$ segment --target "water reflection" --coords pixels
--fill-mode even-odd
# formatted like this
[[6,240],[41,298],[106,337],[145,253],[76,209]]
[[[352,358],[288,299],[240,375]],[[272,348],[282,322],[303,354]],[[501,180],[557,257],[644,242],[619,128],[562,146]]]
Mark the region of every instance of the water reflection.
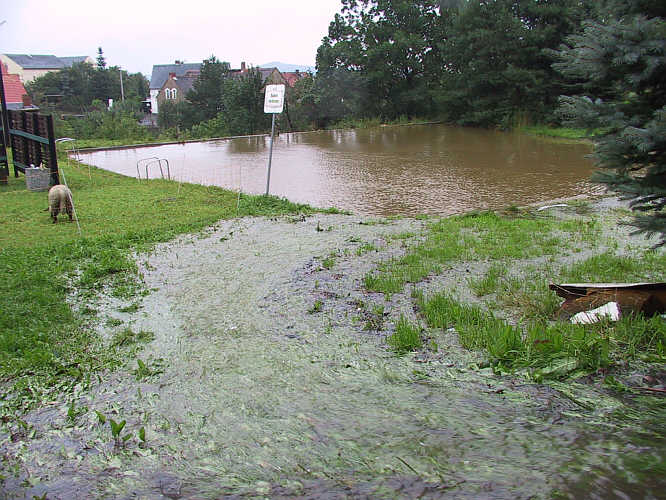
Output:
[[[592,192],[599,189],[587,181],[593,170],[592,162],[585,157],[591,152],[588,145],[564,143],[513,133],[451,127],[443,125],[422,125],[418,126],[386,127],[364,130],[344,130],[283,134],[276,138],[272,165],[271,194],[322,207],[334,206],[361,214],[382,215],[448,214],[475,209],[497,208]],[[142,158],[156,156],[169,159],[173,179],[181,181],[221,186],[250,193],[264,193],[270,138],[262,136],[226,140],[90,153],[82,155],[85,162],[122,174],[136,176],[136,162]],[[154,170],[150,176],[159,176],[159,170]]]

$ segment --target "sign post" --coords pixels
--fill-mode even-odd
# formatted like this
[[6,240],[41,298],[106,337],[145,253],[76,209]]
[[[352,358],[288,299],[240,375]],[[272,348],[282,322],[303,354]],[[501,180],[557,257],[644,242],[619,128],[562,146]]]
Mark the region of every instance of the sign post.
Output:
[[264,112],[272,114],[272,121],[270,147],[266,189],[266,197],[269,193],[271,168],[274,136],[275,124],[275,118],[276,114],[282,113],[284,105],[285,85],[267,85],[265,92]]

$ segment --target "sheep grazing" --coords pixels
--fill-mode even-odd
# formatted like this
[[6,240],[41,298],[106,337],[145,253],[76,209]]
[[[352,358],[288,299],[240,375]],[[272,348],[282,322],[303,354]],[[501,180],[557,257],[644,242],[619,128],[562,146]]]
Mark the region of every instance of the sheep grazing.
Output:
[[72,205],[72,194],[70,190],[67,186],[60,184],[52,186],[48,193],[48,201],[50,214],[53,219],[53,223],[57,223],[57,217],[60,212],[67,213],[71,223],[73,210]]

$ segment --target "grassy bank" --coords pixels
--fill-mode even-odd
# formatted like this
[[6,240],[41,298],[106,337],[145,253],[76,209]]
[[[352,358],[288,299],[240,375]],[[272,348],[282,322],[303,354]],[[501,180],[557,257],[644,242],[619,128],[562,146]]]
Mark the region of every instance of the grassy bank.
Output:
[[74,194],[75,207],[81,229],[80,235],[76,223],[66,223],[67,216],[60,215],[58,224],[52,224],[48,213],[46,192],[27,192],[24,177],[10,177],[8,185],[0,185],[0,293],[3,298],[3,313],[0,317],[0,388],[2,414],[8,414],[49,398],[49,394],[65,390],[118,363],[143,340],[150,337],[139,332],[123,332],[123,338],[104,344],[92,330],[90,325],[96,311],[88,310],[76,315],[66,301],[71,290],[94,291],[102,287],[111,287],[115,295],[130,297],[140,293],[136,265],[130,255],[135,251],[148,249],[156,243],[168,240],[179,234],[196,232],[220,219],[251,215],[272,215],[312,211],[309,207],[272,197],[242,195],[239,203],[237,193],[217,188],[159,180],[141,181],[69,162],[63,158],[60,163],[62,172]]
[[[590,373],[632,360],[666,362],[666,321],[659,317],[627,316],[617,323],[604,322],[583,326],[552,320],[561,301],[548,287],[548,283],[663,281],[666,265],[666,253],[641,246],[626,246],[609,233],[603,224],[615,225],[624,214],[619,212],[609,221],[603,222],[590,215],[561,219],[532,212],[515,212],[509,216],[484,213],[448,218],[432,223],[426,237],[401,257],[385,262],[365,277],[365,288],[391,296],[412,283],[414,300],[423,321],[429,328],[455,329],[464,348],[484,351],[490,364],[500,371],[521,370],[532,379],[557,378]],[[466,269],[463,285],[442,279],[446,286],[423,286],[425,279],[437,282],[437,276],[455,275],[457,269]],[[579,209],[583,213],[586,207],[580,204]],[[421,345],[411,340],[413,346]]]
[[562,127],[555,127],[543,125],[534,125],[532,126],[522,126],[517,128],[517,131],[531,135],[564,139],[579,140],[585,140],[590,139],[590,133],[583,129],[578,129]]

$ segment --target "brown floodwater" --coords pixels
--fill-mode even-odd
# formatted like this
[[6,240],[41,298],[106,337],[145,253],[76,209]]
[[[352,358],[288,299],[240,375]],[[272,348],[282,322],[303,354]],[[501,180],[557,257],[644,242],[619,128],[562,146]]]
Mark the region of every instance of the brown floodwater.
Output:
[[[495,209],[576,195],[599,192],[599,187],[588,181],[594,168],[588,156],[591,152],[590,145],[559,141],[513,133],[429,124],[425,125],[380,127],[372,129],[323,131],[304,133],[284,133],[275,139],[271,171],[270,194],[319,207],[335,207],[366,215],[415,215],[423,213],[444,215],[476,209]],[[168,159],[172,180],[220,186],[246,193],[265,193],[270,138],[265,135],[225,140],[81,153],[82,161],[104,169],[131,176],[137,176],[137,161],[152,157]],[[160,177],[160,169],[154,164],[149,167],[149,177]],[[141,162],[141,177],[145,176],[145,162]]]

